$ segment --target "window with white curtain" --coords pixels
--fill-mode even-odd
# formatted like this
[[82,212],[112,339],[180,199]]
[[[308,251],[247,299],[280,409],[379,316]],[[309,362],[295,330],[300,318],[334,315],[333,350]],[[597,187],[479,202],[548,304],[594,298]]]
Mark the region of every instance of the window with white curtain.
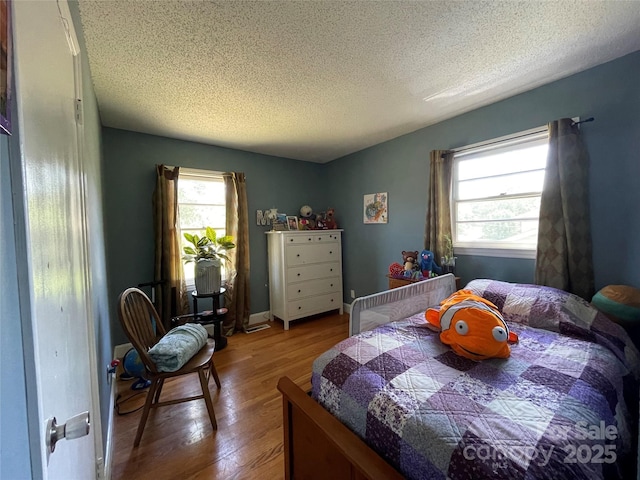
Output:
[[453,243],[457,253],[462,254],[534,258],[537,242],[540,201],[544,180],[548,143],[547,126],[527,131],[458,149],[454,153],[452,204]]
[[[226,223],[226,193],[225,186],[221,172],[185,168],[181,167],[179,172],[178,189],[178,201],[180,228],[182,233],[198,234],[201,238],[204,234],[204,230],[208,225],[215,230],[218,237],[225,235]],[[192,289],[194,285],[194,263],[183,264],[187,286]],[[181,234],[182,247],[190,245]],[[225,275],[223,264],[222,275],[224,281]]]

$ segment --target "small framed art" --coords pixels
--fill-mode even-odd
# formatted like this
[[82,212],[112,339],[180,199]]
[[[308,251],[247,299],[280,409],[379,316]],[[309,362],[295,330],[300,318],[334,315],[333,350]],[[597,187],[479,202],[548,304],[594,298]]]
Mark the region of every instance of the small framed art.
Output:
[[289,230],[298,230],[298,218],[295,216],[287,216],[287,222]]
[[386,224],[388,220],[388,195],[386,191],[385,193],[364,194],[364,207],[363,220],[365,224]]

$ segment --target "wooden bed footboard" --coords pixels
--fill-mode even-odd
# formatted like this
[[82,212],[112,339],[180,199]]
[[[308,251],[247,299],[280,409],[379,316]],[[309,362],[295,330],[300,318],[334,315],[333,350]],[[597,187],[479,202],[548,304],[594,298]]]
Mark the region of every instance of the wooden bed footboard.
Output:
[[402,475],[384,460],[358,437],[308,395],[288,377],[282,377],[278,383],[278,390],[283,394],[283,416],[285,471],[285,479],[319,479],[384,480],[403,479]]

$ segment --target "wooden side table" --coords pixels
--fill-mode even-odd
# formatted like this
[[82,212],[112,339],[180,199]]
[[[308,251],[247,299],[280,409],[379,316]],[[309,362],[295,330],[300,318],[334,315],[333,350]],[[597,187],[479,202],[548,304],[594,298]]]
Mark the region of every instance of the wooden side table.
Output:
[[[400,278],[394,277],[389,274],[385,275],[389,280],[389,289],[399,288],[400,287],[426,280],[426,279],[419,280],[407,278]],[[461,285],[460,287],[461,277],[455,277],[456,285],[456,289],[460,291]]]
[[[213,338],[215,342],[215,347],[216,351],[224,349],[227,345],[227,338],[221,334],[221,325],[227,312],[227,308],[220,308],[221,298],[227,290],[222,286],[219,291],[209,294],[199,294],[195,289],[192,293],[193,307],[193,314],[189,315],[185,315],[172,319],[172,321],[184,323],[189,321],[203,325],[214,324],[214,333]],[[213,308],[210,312],[206,311],[200,312],[198,309],[198,299],[206,299],[208,298],[212,299]]]

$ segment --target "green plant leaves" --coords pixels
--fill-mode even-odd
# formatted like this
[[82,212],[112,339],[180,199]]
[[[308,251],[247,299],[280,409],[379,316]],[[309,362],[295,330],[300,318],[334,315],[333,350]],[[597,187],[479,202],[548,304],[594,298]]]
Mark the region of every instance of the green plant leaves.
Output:
[[215,243],[216,243],[216,239],[217,235],[215,230],[211,227],[206,227],[206,238],[210,240],[210,242]]
[[204,259],[224,259],[230,262],[230,258],[223,252],[235,248],[234,240],[232,236],[226,235],[218,238],[215,230],[210,227],[206,227],[204,236],[192,235],[188,233],[184,233],[184,238],[194,246],[187,246],[183,247],[183,259],[185,262],[198,261]]

